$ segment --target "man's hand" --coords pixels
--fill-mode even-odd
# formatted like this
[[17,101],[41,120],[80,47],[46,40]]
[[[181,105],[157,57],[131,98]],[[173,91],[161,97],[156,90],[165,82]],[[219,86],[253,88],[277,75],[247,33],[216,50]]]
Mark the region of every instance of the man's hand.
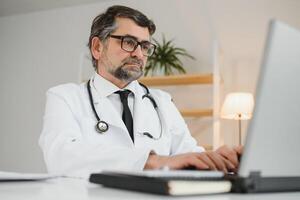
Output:
[[208,151],[200,153],[188,153],[171,156],[161,156],[154,154],[150,154],[145,166],[145,169],[158,169],[166,166],[172,169],[179,169],[190,168],[190,167],[201,170],[217,170],[225,172],[232,171],[236,172],[238,168],[239,164],[239,157],[242,155],[243,147],[239,146],[232,149],[227,146],[223,146],[215,151]]
[[242,154],[243,150],[243,146],[238,146],[232,149],[227,146],[222,146],[216,150],[217,153],[223,157],[223,159],[225,159],[227,160],[234,165],[234,168],[230,170],[233,170],[235,172],[237,171],[239,164],[239,159]]
[[235,165],[228,160],[226,159],[218,153],[213,151],[206,151],[208,152],[196,153],[188,153],[171,156],[161,156],[153,154],[150,155],[146,163],[145,168],[146,169],[156,169],[161,168],[165,166],[169,167],[171,169],[182,169],[192,167],[201,170],[217,170],[221,171],[228,172],[228,170],[232,170],[231,171],[235,169]]

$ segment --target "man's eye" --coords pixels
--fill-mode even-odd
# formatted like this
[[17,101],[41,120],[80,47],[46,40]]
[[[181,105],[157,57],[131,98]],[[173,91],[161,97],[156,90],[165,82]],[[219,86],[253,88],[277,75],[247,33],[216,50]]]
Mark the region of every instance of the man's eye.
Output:
[[136,41],[135,41],[131,39],[128,39],[123,41],[125,45],[130,46],[135,46],[136,45]]
[[149,47],[152,45],[145,43],[141,45],[141,46],[143,50],[147,50],[151,48]]

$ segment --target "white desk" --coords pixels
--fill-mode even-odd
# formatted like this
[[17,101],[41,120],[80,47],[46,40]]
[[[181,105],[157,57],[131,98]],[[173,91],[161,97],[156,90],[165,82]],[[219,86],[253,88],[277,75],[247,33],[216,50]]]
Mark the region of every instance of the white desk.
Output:
[[159,200],[168,199],[181,200],[183,199],[194,200],[244,200],[300,200],[300,192],[294,193],[280,193],[258,194],[233,194],[211,195],[200,196],[182,197],[173,197],[150,194],[127,191],[123,190],[104,188],[99,185],[90,183],[86,180],[66,178],[58,178],[56,179],[51,179],[46,181],[28,182],[0,182],[0,200],[22,200],[26,199],[35,200],[54,200],[65,199],[75,200],[79,199],[82,200],[88,200],[92,199],[99,200],[103,199],[130,200],[142,200],[155,199]]

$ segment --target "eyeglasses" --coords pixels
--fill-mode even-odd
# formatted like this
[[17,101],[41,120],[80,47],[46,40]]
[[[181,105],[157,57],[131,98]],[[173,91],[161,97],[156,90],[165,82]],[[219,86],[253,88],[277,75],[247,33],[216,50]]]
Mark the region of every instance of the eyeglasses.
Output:
[[155,45],[148,41],[143,41],[141,42],[137,41],[137,39],[131,36],[123,36],[113,35],[109,35],[109,37],[114,38],[120,40],[121,40],[121,48],[124,50],[128,52],[134,52],[138,46],[139,44],[141,48],[141,50],[143,55],[148,57],[152,55],[153,55],[154,51],[155,51],[156,47]]

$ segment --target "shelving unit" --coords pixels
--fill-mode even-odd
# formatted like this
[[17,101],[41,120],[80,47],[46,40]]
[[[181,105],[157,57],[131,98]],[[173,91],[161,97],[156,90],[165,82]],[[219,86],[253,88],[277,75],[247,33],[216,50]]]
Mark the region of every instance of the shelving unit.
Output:
[[[183,85],[187,85],[208,84],[213,84],[213,74],[198,74],[194,75],[181,75],[163,76],[149,77],[145,77],[139,80],[142,83],[148,86],[166,86]],[[179,109],[183,117],[212,117],[213,115],[213,109],[209,108],[211,109]]]

